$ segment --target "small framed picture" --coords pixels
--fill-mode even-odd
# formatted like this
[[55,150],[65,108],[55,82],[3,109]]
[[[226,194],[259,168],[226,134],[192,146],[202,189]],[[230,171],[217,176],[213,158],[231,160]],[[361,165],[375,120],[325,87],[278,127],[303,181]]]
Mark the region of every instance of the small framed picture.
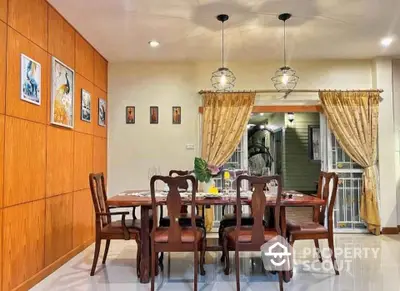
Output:
[[179,106],[175,106],[173,107],[172,108],[172,123],[175,124],[181,124],[181,107]]
[[99,98],[98,111],[98,121],[99,125],[105,127],[106,125],[106,101],[104,100],[105,99]]
[[41,105],[41,65],[37,62],[23,54],[21,54],[21,100],[29,102],[36,105]]
[[81,120],[88,122],[91,122],[91,96],[89,92],[83,89],[81,91]]
[[133,106],[127,106],[126,109],[126,124],[135,124],[135,107]]
[[158,107],[156,106],[151,106],[150,109],[150,124],[158,124],[159,120],[159,116]]

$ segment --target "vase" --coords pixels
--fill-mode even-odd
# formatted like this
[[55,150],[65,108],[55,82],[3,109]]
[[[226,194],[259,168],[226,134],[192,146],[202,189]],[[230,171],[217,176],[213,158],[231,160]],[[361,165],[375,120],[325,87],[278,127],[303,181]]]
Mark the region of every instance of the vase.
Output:
[[209,178],[211,179],[207,182],[203,182],[202,185],[202,187],[204,192],[208,192],[208,193],[210,192],[210,188],[214,187],[215,186],[215,182],[213,178]]

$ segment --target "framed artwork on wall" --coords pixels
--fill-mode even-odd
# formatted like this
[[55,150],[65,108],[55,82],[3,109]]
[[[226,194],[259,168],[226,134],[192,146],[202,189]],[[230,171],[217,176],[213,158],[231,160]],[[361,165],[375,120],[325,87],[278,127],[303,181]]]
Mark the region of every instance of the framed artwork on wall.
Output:
[[83,89],[81,91],[81,120],[88,122],[91,122],[91,96],[89,92]]
[[20,90],[21,94],[21,100],[37,105],[41,105],[41,65],[37,62],[25,55],[21,53],[21,86]]
[[172,123],[175,124],[181,124],[181,107],[179,106],[175,106],[173,107],[172,108]]
[[70,128],[73,128],[74,124],[74,71],[70,68],[54,57],[52,59],[52,73],[51,96],[51,123],[57,125]]
[[159,120],[159,116],[158,107],[156,106],[151,106],[150,109],[150,124],[158,124]]
[[99,125],[105,127],[106,125],[106,101],[104,99],[100,98],[99,97],[98,112],[98,121]]
[[135,124],[135,107],[133,106],[127,106],[126,109],[126,124]]

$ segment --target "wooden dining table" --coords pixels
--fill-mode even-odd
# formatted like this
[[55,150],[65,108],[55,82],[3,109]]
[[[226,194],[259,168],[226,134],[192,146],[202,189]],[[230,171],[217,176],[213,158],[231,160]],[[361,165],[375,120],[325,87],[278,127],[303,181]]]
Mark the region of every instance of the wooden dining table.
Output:
[[[143,192],[143,190],[126,190],[120,194],[110,197],[107,201],[108,206],[121,207],[140,207],[141,230],[140,228],[141,243],[140,283],[148,283],[150,279],[150,211],[152,207],[151,196],[140,197],[133,194]],[[326,204],[324,200],[314,196],[305,194],[295,191],[283,191],[284,198],[281,199],[280,223],[281,223],[282,236],[286,237],[286,207],[314,207],[314,217],[318,214],[319,206]],[[236,205],[236,196],[224,196],[217,198],[196,197],[196,204],[201,206],[220,205]],[[217,244],[210,244],[207,240],[207,251],[222,251],[222,247]],[[274,207],[277,199],[271,196],[266,196],[266,207]],[[166,205],[166,197],[156,197],[157,204],[162,205]],[[243,205],[250,205],[252,201],[248,198],[241,198]],[[289,272],[284,272],[284,278],[285,282],[289,282],[291,277]],[[189,198],[182,198],[182,204],[190,204],[191,202]],[[291,198],[289,198],[288,194],[292,194]]]

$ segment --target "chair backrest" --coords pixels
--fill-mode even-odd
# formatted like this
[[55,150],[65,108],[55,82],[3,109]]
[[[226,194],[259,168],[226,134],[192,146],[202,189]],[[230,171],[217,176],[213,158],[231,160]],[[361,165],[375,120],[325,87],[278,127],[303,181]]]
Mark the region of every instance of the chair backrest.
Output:
[[[181,185],[183,181],[187,183],[188,180],[192,183],[191,200],[191,223],[193,232],[196,232],[195,211],[195,200],[197,185],[197,181],[194,176],[190,175],[180,176],[175,177],[165,176],[154,176],[151,178],[150,185],[152,205],[153,221],[157,221],[157,209],[158,203],[155,194],[155,185],[156,181],[160,180],[168,185],[169,189],[166,202],[168,214],[170,222],[170,226],[168,228],[168,243],[175,244],[181,244],[181,231],[182,229],[179,223],[179,219],[181,214],[182,199],[178,190],[179,185]],[[156,223],[153,223],[153,228],[152,235],[154,235],[156,228]]]
[[[173,177],[174,176],[185,176],[190,174],[191,172],[192,171],[182,170],[170,170],[169,172],[169,176]],[[184,180],[184,182],[183,180],[179,186],[178,184],[178,188],[183,189],[188,189],[188,184],[186,180]]]
[[[107,206],[107,197],[105,188],[104,177],[103,173],[91,173],[89,176],[89,181],[91,192],[95,213],[109,213],[109,210]],[[110,223],[111,221],[110,217],[105,216],[101,216],[96,215],[96,224],[99,224],[100,228],[101,228]]]
[[320,207],[319,212],[316,213],[316,218],[315,216],[313,221],[318,222],[323,226],[325,222],[325,215],[327,206],[328,208],[328,218],[332,219],[334,206],[336,198],[337,193],[338,181],[338,175],[333,172],[321,172],[319,178],[318,185],[318,189],[317,196],[325,201],[324,205]]
[[[265,211],[266,199],[264,190],[267,184],[273,182],[277,183],[276,201],[274,217],[275,221],[275,228],[278,234],[281,235],[280,222],[280,207],[282,188],[281,180],[280,176],[254,176],[240,175],[237,180],[237,201],[236,205],[237,211],[236,220],[236,233],[238,236],[241,225],[242,208],[241,210],[242,201],[240,194],[240,190],[241,182],[247,180],[254,189],[251,198],[251,203],[252,215],[254,222],[252,227],[251,244],[258,244],[262,245],[264,242],[264,228],[263,219]],[[238,239],[236,239],[237,243]]]

